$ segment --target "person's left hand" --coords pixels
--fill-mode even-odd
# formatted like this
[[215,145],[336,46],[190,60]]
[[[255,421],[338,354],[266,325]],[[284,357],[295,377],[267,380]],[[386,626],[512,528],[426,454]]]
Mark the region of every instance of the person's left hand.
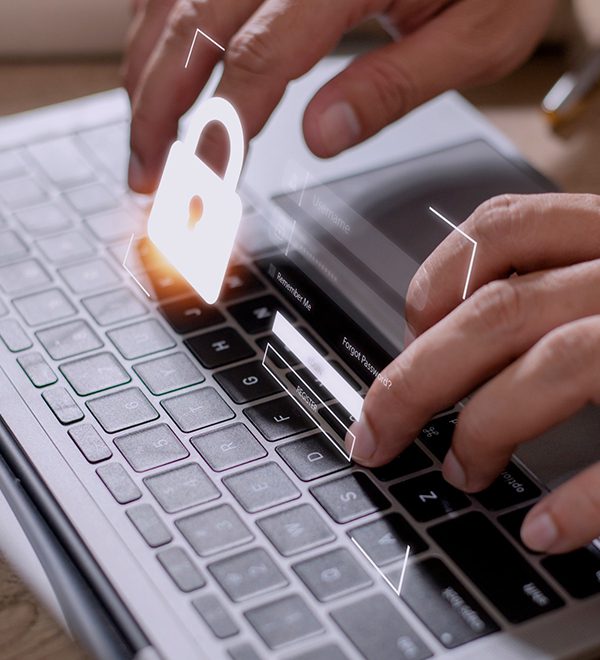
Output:
[[[461,293],[473,245],[454,231],[423,264],[410,285],[407,303],[407,320],[418,338],[381,374],[393,381],[390,390],[376,380],[367,394],[361,418],[352,430],[357,434],[353,457],[363,465],[378,466],[389,461],[408,445],[431,416],[477,389],[461,412],[450,449],[444,461],[443,474],[450,483],[472,493],[486,488],[507,464],[515,448],[576,413],[589,402],[600,406],[600,195],[551,194],[532,196],[502,196],[485,203],[460,227],[479,244],[470,290],[474,294],[461,304]],[[600,463],[594,464],[552,492],[530,510],[521,532],[524,542],[535,551],[564,552],[582,545],[600,535]]]

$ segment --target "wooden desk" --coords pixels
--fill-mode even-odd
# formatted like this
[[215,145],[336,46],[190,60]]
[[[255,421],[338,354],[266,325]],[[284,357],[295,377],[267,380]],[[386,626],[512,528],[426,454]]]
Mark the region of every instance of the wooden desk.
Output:
[[[600,170],[597,159],[600,148],[600,97],[596,99],[584,116],[567,132],[559,136],[551,131],[539,110],[540,99],[566,67],[561,55],[546,54],[538,56],[521,70],[501,83],[469,92],[467,96],[503,131],[516,143],[533,164],[568,191],[600,193]],[[0,116],[33,108],[112,88],[119,84],[118,63],[114,61],[91,61],[86,63],[24,64],[0,64],[0,86],[5,92],[0,98]],[[0,557],[0,660],[78,660],[86,656],[53,621],[4,561]]]

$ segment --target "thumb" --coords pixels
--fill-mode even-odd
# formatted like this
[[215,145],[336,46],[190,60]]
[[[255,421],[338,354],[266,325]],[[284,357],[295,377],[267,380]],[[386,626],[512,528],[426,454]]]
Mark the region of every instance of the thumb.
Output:
[[[495,79],[507,73],[528,55],[538,35],[535,29],[532,35],[514,34],[513,16],[508,11],[493,17],[497,19],[483,22],[472,3],[457,3],[417,30],[405,36],[400,40],[359,57],[319,91],[306,110],[304,121],[304,134],[309,147],[318,157],[331,157],[363,141],[406,114],[419,105],[445,91]],[[481,6],[488,3],[477,3],[481,14]]]

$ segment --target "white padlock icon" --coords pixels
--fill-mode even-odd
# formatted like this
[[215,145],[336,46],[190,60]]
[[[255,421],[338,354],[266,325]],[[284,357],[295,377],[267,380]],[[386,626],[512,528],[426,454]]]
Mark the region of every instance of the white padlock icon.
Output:
[[[243,167],[245,143],[242,125],[235,108],[225,99],[214,97],[202,103],[193,114],[185,139],[172,145],[155,198],[148,222],[148,236],[158,249],[189,283],[205,302],[212,304],[218,300],[242,216],[242,202],[236,191]],[[202,132],[213,121],[223,125],[229,137],[229,161],[224,177],[220,177],[195,154]],[[201,217],[194,223],[190,222],[194,204],[199,204]]]

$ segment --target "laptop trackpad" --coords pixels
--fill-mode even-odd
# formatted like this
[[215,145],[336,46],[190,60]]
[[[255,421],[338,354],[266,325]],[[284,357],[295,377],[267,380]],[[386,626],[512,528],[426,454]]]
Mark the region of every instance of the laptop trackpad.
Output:
[[588,406],[573,418],[544,434],[539,438],[524,445],[517,451],[517,455],[542,483],[552,489],[600,459],[600,406]]

